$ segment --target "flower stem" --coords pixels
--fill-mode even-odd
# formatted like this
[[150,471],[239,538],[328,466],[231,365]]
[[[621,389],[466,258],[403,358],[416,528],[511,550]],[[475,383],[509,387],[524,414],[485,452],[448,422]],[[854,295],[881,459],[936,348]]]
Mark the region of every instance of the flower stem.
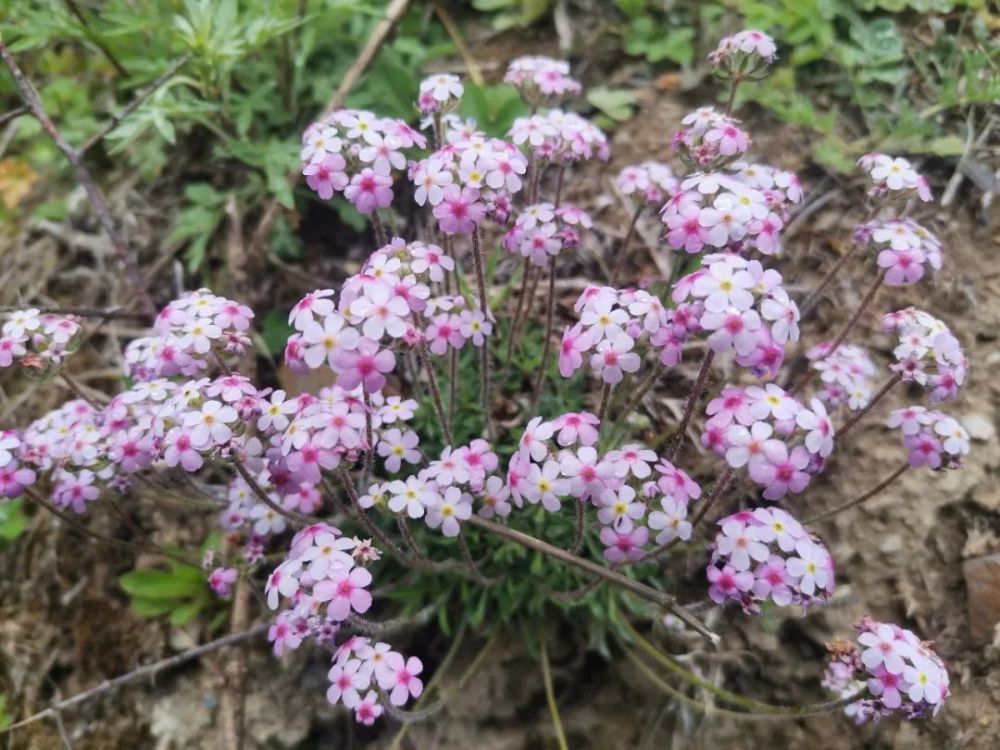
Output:
[[694,384],[689,394],[682,417],[681,421],[677,428],[673,446],[668,455],[667,459],[673,463],[679,453],[696,406],[704,389],[715,354],[714,350],[708,348],[703,358]]
[[514,315],[508,335],[508,343],[506,357],[506,365],[509,367],[512,357],[514,345],[514,337],[519,325],[527,293],[529,278],[531,270],[529,259],[525,258],[522,265],[522,276],[519,293]]
[[545,377],[551,348],[551,340],[554,321],[555,301],[555,256],[549,260],[549,280],[546,323],[542,356],[534,389],[533,404],[537,404]]
[[[800,318],[804,319],[818,302],[821,294],[854,255],[861,244],[852,239],[850,246],[833,265],[800,306]],[[870,223],[878,212],[877,206],[870,210],[862,225]]]
[[[866,292],[860,304],[834,340],[825,357],[829,357],[835,353],[859,321],[861,316],[870,304],[884,281],[886,270],[882,268]],[[793,397],[815,378],[819,371],[814,367],[804,379],[789,392]]]
[[598,429],[603,427],[607,409],[610,401],[610,397],[612,390],[612,383],[604,383],[602,389],[602,395],[597,415],[599,422]]
[[895,471],[872,488],[861,495],[849,501],[803,521],[803,525],[810,525],[817,522],[825,520],[839,514],[844,511],[856,506],[879,494],[904,473],[909,467],[908,462],[905,462],[895,470]]
[[371,216],[372,226],[378,247],[384,247],[388,242],[388,238],[377,209],[372,209]]
[[585,503],[579,499],[575,501],[576,522],[573,543],[569,550],[573,554],[579,554],[583,545],[586,527],[586,510]]
[[[493,440],[494,436],[491,411],[491,389],[489,339],[487,336],[480,348],[480,356],[481,396],[484,421],[487,435]],[[486,283],[478,225],[474,230],[472,236],[472,242],[473,256],[479,294],[481,311],[485,322],[489,322],[492,318],[487,297]]]
[[421,339],[417,344],[417,349],[418,357],[428,378],[428,384],[441,426],[449,445],[453,445],[454,442],[451,430],[451,426],[446,417],[440,390],[432,363],[430,361],[427,351],[425,342]]
[[297,512],[283,507],[270,498],[246,467],[239,457],[234,457],[233,465],[238,473],[251,489],[258,500],[272,510],[297,524],[306,525],[322,521],[318,517]]
[[645,203],[639,203],[633,215],[621,248],[618,253],[615,265],[610,277],[609,282],[612,287],[616,286],[619,276],[624,264],[631,242],[636,230],[637,222],[645,207]]
[[453,426],[455,417],[458,385],[457,380],[457,349],[451,348],[449,358],[449,403],[448,420],[449,424]]
[[[525,272],[522,289],[530,281],[527,292],[519,302],[518,313],[513,324],[508,347],[508,356],[507,361],[509,366],[513,350],[516,346],[520,332],[521,324],[529,314],[533,305],[536,290],[543,272],[539,269],[537,273],[526,258],[525,263]],[[521,301],[524,303],[522,311]]]
[[561,165],[558,169],[556,187],[555,192],[555,196],[553,204],[556,210],[560,207],[566,167]]
[[365,410],[365,421],[367,448],[364,467],[363,483],[367,483],[371,475],[373,469],[375,448],[374,441],[373,421],[372,414],[373,409],[370,395],[367,390],[363,388],[363,399]]
[[543,636],[540,643],[540,659],[546,700],[552,720],[554,732],[559,750],[569,750],[568,744],[562,724],[554,691],[548,654],[546,641]]
[[729,117],[731,115],[735,100],[736,93],[739,86],[742,81],[742,76],[737,75],[732,78],[730,90],[727,102],[725,114]]
[[466,541],[463,533],[460,532],[456,539],[459,549],[466,564],[472,574],[474,580],[480,585],[489,587],[496,584],[496,579],[487,578],[481,571],[473,557]]
[[719,637],[701,622],[677,605],[675,597],[670,594],[655,589],[625,575],[524,533],[481,517],[473,515],[467,522],[520,545],[563,562],[630,592],[643,599],[666,609],[713,643],[718,643]]
[[361,506],[353,482],[345,469],[339,468],[338,474],[358,518],[365,530],[375,538],[395,557],[405,563],[410,557],[397,545],[374,523],[366,509]]
[[873,396],[865,406],[854,414],[840,429],[836,431],[835,436],[838,441],[842,440],[875,405],[898,383],[902,380],[902,373],[895,372]]

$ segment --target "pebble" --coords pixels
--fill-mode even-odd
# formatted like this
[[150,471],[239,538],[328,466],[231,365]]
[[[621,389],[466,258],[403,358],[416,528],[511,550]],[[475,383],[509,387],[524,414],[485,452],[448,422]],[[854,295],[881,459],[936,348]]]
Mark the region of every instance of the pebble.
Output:
[[985,442],[993,438],[995,434],[996,430],[992,421],[980,414],[973,414],[962,419],[962,424],[972,439]]
[[966,586],[970,636],[979,643],[987,643],[992,641],[995,628],[1000,621],[1000,552],[968,559],[963,564],[963,574]]

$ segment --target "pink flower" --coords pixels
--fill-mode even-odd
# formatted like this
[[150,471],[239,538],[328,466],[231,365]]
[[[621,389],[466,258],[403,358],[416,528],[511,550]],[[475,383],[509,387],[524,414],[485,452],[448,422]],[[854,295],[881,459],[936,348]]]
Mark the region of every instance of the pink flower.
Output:
[[195,449],[190,431],[180,427],[175,427],[167,435],[165,439],[166,445],[164,459],[167,466],[174,467],[180,465],[185,471],[194,472],[201,468],[203,461],[201,454]]
[[757,483],[765,486],[763,496],[770,500],[777,500],[789,492],[796,493],[800,492],[809,484],[810,476],[805,470],[809,464],[809,454],[803,447],[795,447],[789,455],[786,444],[779,440],[769,440],[765,445],[760,460],[750,464],[750,477]]
[[335,578],[322,580],[313,587],[313,598],[319,602],[329,602],[328,611],[329,618],[338,622],[346,620],[352,611],[363,614],[369,609],[372,603],[372,594],[365,589],[372,581],[371,573],[366,568],[356,567],[348,571],[339,569]]
[[605,339],[598,344],[596,353],[591,356],[590,364],[593,370],[600,375],[603,382],[614,385],[622,381],[624,372],[633,373],[639,369],[641,362],[639,355],[631,351],[635,345],[632,338],[623,333],[612,339]]
[[418,676],[422,671],[422,662],[416,657],[410,657],[406,662],[400,654],[393,652],[388,655],[385,670],[377,676],[379,687],[385,691],[390,691],[390,704],[397,706],[404,705],[410,697],[418,698],[423,691],[423,682]]
[[739,592],[748,592],[752,590],[754,583],[754,577],[752,573],[746,570],[738,572],[728,565],[718,568],[711,564],[706,571],[707,576],[710,583],[709,594],[710,598],[718,604],[722,604],[726,598],[739,598]]
[[591,348],[592,342],[592,337],[589,331],[584,331],[581,323],[577,323],[572,329],[566,328],[563,334],[559,358],[559,369],[562,376],[568,378],[582,365],[582,354]]
[[392,185],[392,178],[387,175],[377,174],[372,168],[365,168],[360,173],[355,175],[344,191],[345,197],[362,213],[371,213],[377,208],[383,208],[389,206],[393,198]]
[[238,571],[234,568],[226,568],[220,567],[213,570],[209,577],[208,582],[212,590],[220,597],[228,597],[231,593],[231,585],[238,579]]
[[304,328],[302,336],[303,354],[304,361],[312,369],[318,368],[325,361],[332,367],[335,358],[340,351],[353,349],[358,345],[359,333],[353,328],[345,326],[345,319],[338,313],[334,312],[326,316],[322,322],[322,326],[314,321],[309,322]]
[[604,556],[610,563],[617,564],[627,561],[633,561],[641,559],[645,556],[645,551],[641,548],[648,543],[649,531],[645,526],[638,526],[629,530],[616,530],[609,526],[604,526],[601,530],[599,535],[601,542],[605,545]]
[[484,204],[479,201],[479,191],[474,188],[460,188],[452,183],[444,189],[442,201],[433,208],[433,215],[438,219],[440,228],[445,234],[471,234],[479,223],[485,218],[486,208]]
[[378,702],[378,697],[376,691],[369,691],[355,708],[355,715],[357,722],[367,726],[373,725],[375,720],[383,714],[383,708]]
[[597,428],[599,421],[595,415],[587,412],[568,413],[556,418],[553,422],[554,428],[558,430],[557,439],[558,444],[563,447],[571,445],[575,442],[579,442],[583,446],[592,446],[597,442],[598,436]]
[[366,338],[361,338],[355,350],[338,350],[334,357],[334,369],[339,372],[337,386],[349,391],[354,389],[360,384],[368,394],[380,391],[386,382],[385,374],[391,372],[395,366],[395,356],[390,349],[380,349],[378,343]]
[[311,162],[304,167],[302,172],[307,178],[306,182],[310,188],[317,192],[320,198],[325,200],[331,198],[334,192],[341,192],[346,188],[349,182],[348,176],[345,170],[346,163],[343,157],[337,153],[329,153],[321,162]]
[[328,678],[331,683],[326,696],[329,703],[334,704],[341,700],[347,708],[357,708],[361,703],[360,691],[370,687],[371,679],[370,675],[361,670],[362,665],[359,659],[348,659],[341,663],[337,663],[333,665],[328,674]]

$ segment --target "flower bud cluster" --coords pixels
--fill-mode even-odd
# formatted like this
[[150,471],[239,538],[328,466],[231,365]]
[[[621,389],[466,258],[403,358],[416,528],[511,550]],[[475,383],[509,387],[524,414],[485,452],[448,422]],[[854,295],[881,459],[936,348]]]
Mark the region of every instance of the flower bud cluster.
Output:
[[620,171],[615,180],[616,187],[621,194],[627,196],[637,194],[644,204],[657,209],[680,188],[680,183],[670,166],[664,163],[652,161],[647,161],[640,164],[625,167]]
[[517,88],[525,100],[534,107],[555,105],[562,101],[579,96],[582,91],[581,83],[569,76],[570,70],[569,64],[565,61],[543,56],[522,56],[510,62],[504,76],[504,82]]
[[572,250],[580,245],[580,229],[591,229],[592,221],[588,214],[575,206],[564,203],[557,208],[552,203],[541,203],[525,207],[518,215],[513,226],[504,234],[503,245],[508,252],[520,255],[535,265],[542,267],[548,264],[549,260],[556,257],[564,250]]
[[878,369],[865,349],[859,346],[848,344],[842,344],[831,354],[833,341],[824,341],[811,347],[806,354],[813,368],[820,372],[822,384],[815,397],[828,406],[833,408],[845,403],[853,412],[862,409],[870,402],[874,389],[874,382]]
[[889,368],[901,375],[904,382],[915,383],[929,390],[929,400],[936,403],[954,398],[965,381],[968,368],[968,361],[959,342],[945,323],[925,312],[912,307],[887,314],[881,321],[882,331],[897,333],[898,343],[893,352],[896,361]]
[[927,642],[922,641],[911,631],[892,624],[877,622],[868,616],[855,625],[857,642],[838,641],[830,645],[831,658],[822,685],[845,699],[867,688],[866,695],[848,706],[844,712],[858,724],[874,721],[897,713],[910,720],[936,715],[945,701],[950,697],[948,672],[943,662]]
[[776,46],[773,39],[761,31],[747,29],[722,39],[716,49],[708,55],[708,60],[717,74],[723,77],[736,79],[749,78],[759,78],[766,74],[768,68],[776,58]]
[[798,604],[804,609],[811,605],[826,603],[834,588],[834,562],[826,547],[787,512],[779,508],[771,507],[742,511],[719,520],[720,530],[711,546],[712,558],[706,572],[710,584],[709,595],[718,604],[734,599],[748,614],[760,614],[762,603],[770,601],[779,606]]
[[32,308],[9,313],[0,330],[0,369],[16,365],[33,374],[44,374],[57,367],[79,346],[82,328],[79,317],[72,315],[43,314],[37,309]]

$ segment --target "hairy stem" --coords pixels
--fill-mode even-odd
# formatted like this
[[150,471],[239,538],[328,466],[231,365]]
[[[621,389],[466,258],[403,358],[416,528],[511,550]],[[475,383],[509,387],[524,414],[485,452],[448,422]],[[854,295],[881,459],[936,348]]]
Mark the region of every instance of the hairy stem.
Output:
[[569,750],[568,745],[560,716],[554,691],[546,640],[543,636],[540,643],[540,659],[546,700],[552,720],[554,730],[559,750]]
[[709,347],[703,358],[692,389],[689,394],[680,423],[677,428],[674,443],[667,457],[669,461],[674,462],[681,449],[686,435],[687,429],[705,386],[715,354],[713,350]]
[[863,408],[854,413],[842,427],[836,431],[835,436],[838,441],[842,441],[846,436],[874,407],[894,386],[902,380],[902,373],[896,372],[888,379]]
[[[856,325],[864,312],[873,300],[884,281],[886,273],[886,269],[880,269],[879,273],[866,292],[859,305],[834,340],[825,356],[830,357],[835,353]],[[790,391],[790,395],[795,395],[814,379],[819,371],[813,368],[804,379]]]
[[[480,348],[480,356],[481,398],[486,432],[490,439],[494,439],[491,410],[491,391],[489,337],[487,337]],[[481,311],[485,322],[490,322],[492,317],[487,296],[486,282],[479,231],[478,226],[474,230],[472,236],[473,257],[479,294]]]
[[609,282],[612,287],[616,286],[621,271],[624,266],[625,261],[629,248],[637,227],[637,223],[645,207],[644,203],[640,202],[638,206],[634,212],[622,245],[618,252],[615,264],[609,280]]
[[836,516],[842,512],[861,504],[873,497],[879,494],[903,474],[909,467],[908,462],[905,462],[892,473],[876,485],[861,495],[847,502],[809,518],[803,521],[803,524],[808,525]]
[[602,394],[597,416],[599,421],[598,429],[599,428],[603,427],[608,406],[612,390],[612,383],[604,383],[602,387]]
[[450,422],[446,418],[440,390],[434,370],[427,351],[425,343],[422,339],[416,343],[418,357],[428,379],[428,385],[431,392],[433,402],[446,439],[449,445],[454,445]]
[[555,256],[549,260],[549,281],[546,320],[542,357],[534,389],[533,402],[536,404],[540,396],[545,377],[551,349],[551,341],[554,321],[555,301]]

